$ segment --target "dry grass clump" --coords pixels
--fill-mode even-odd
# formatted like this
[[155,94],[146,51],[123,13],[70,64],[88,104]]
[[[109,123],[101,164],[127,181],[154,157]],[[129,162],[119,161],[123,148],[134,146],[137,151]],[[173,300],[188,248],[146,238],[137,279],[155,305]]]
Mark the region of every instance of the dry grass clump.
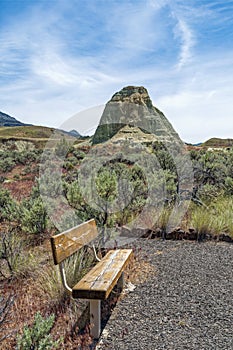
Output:
[[233,238],[233,198],[223,197],[216,200],[210,203],[208,207],[192,206],[191,213],[189,221],[191,226],[197,231],[198,235],[206,234],[207,235],[214,235],[227,234]]
[[0,234],[0,275],[2,279],[12,278],[17,279],[24,278],[30,276],[34,273],[36,262],[36,258],[33,254],[32,249],[28,245],[28,241],[19,235],[17,231],[13,229]]

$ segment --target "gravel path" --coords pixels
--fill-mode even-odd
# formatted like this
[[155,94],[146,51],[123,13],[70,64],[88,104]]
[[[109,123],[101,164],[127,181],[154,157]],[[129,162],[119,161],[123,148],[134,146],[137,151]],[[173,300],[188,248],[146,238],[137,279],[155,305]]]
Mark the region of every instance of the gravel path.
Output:
[[181,241],[141,240],[137,241],[136,246],[142,248],[142,257],[156,267],[154,273],[150,274],[149,278],[141,284],[137,285],[135,289],[124,296],[122,300],[118,302],[104,330],[96,349],[101,350],[133,349],[158,350],[162,349],[173,350],[193,349],[202,350],[233,350],[233,245],[228,243],[202,243]]

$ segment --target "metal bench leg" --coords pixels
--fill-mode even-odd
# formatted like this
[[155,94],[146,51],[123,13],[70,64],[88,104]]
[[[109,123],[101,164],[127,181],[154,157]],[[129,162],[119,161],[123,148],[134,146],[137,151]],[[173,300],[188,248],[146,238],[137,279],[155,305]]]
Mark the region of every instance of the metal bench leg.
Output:
[[91,328],[90,332],[91,336],[96,339],[99,338],[101,330],[101,300],[92,300],[94,299],[90,300],[90,318]]

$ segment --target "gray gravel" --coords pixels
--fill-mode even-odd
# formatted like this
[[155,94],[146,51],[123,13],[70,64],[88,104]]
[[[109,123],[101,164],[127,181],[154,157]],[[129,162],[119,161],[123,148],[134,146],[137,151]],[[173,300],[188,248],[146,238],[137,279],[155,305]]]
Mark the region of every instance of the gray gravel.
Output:
[[142,257],[155,266],[155,271],[144,283],[136,285],[135,289],[124,296],[122,300],[118,302],[104,330],[96,349],[122,350],[133,349],[158,350],[162,349],[171,350],[193,349],[202,350],[233,350],[233,275],[233,245],[228,243],[202,243],[183,241],[140,240],[136,242],[137,247],[142,247]]

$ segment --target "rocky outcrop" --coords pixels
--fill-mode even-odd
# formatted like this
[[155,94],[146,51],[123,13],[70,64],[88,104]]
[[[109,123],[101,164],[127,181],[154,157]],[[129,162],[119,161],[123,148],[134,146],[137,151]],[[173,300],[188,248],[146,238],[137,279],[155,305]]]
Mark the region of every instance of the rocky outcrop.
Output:
[[180,139],[170,123],[162,112],[158,108],[154,107],[147,91],[144,87],[127,86],[113,95],[110,101],[107,103],[103,113],[98,127],[93,138],[93,144],[96,144],[104,142],[110,139],[115,135],[123,128],[127,125],[128,126],[139,128],[141,130],[146,134],[152,134],[156,135],[159,141],[172,141],[176,140],[180,141]]
[[210,241],[220,241],[224,242],[233,243],[233,238],[229,235],[225,233],[221,233],[217,235],[208,234],[202,233],[201,234],[197,232],[194,228],[190,228],[187,230],[183,230],[179,227],[169,232],[164,231],[160,228],[153,229],[147,230],[141,230],[141,238],[153,239],[158,238],[162,238],[168,240],[195,240],[199,242]]
[[[165,116],[158,108],[154,107],[147,91],[144,87],[140,87],[128,86],[115,93],[104,109],[100,122],[92,140],[93,146],[88,155],[90,164],[92,169],[98,169],[102,166],[112,162],[119,162],[131,165],[137,164],[147,179],[147,189],[148,187],[147,199],[143,208],[134,220],[130,221],[130,230],[136,232],[139,227],[145,229],[152,226],[157,219],[159,210],[158,206],[166,200],[166,194],[162,193],[166,186],[155,187],[165,177],[164,172],[164,166],[157,155],[157,150],[163,150],[167,157],[166,158],[171,160],[175,171],[177,195],[175,203],[167,224],[168,233],[178,226],[187,210],[193,187],[193,172],[192,163],[187,152],[184,144]],[[185,190],[188,194],[184,200],[181,195]],[[88,169],[83,166],[83,173],[88,173]],[[126,193],[125,190],[121,193]],[[87,182],[85,175],[85,182]]]

